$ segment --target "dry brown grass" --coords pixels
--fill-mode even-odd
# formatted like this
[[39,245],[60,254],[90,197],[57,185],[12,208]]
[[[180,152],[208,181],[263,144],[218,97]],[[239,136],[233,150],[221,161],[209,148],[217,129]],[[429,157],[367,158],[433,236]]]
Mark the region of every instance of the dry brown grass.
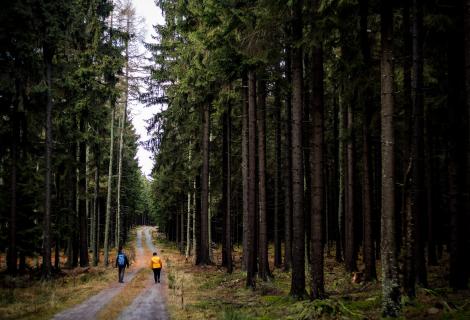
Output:
[[[53,315],[82,302],[91,296],[108,287],[109,284],[116,281],[116,271],[112,267],[115,261],[116,251],[112,249],[109,255],[110,259],[109,263],[110,267],[107,268],[103,266],[104,257],[102,249],[100,255],[100,265],[96,267],[68,269],[64,267],[62,270],[62,275],[56,277],[49,281],[44,281],[40,280],[32,273],[21,275],[14,278],[9,276],[4,273],[0,274],[0,319],[29,319],[27,320],[50,319]],[[37,266],[37,258],[29,258],[27,262],[29,266]],[[125,249],[131,257],[134,255],[134,246],[129,245]],[[135,231],[131,233],[130,244],[133,244],[135,236]],[[61,265],[65,265],[65,257],[61,257]],[[2,267],[6,267],[3,261]],[[4,257],[0,260],[4,261]]]
[[115,271],[111,269],[107,269],[103,267],[98,267],[94,268],[90,268],[87,273],[83,273],[76,276],[67,276],[46,282],[37,280],[32,281],[27,277],[23,277],[13,278],[5,277],[1,280],[3,285],[0,289],[0,314],[2,319],[48,319],[53,315],[63,310],[71,307],[85,300],[91,295],[95,294],[107,287],[110,282],[115,280]]
[[101,310],[97,315],[97,319],[102,320],[112,319],[116,319],[121,312],[128,306],[132,303],[132,301],[149,285],[150,269],[140,269],[137,274],[130,283],[126,284],[126,287],[118,294],[107,304]]
[[121,312],[132,303],[133,300],[148,286],[152,284],[151,271],[149,267],[150,261],[152,254],[149,249],[144,245],[143,256],[137,256],[133,252],[130,259],[136,262],[131,266],[137,270],[138,270],[136,275],[130,283],[126,284],[126,287],[118,294],[105,306],[101,310],[98,314],[97,319],[103,320],[112,319],[116,319]]

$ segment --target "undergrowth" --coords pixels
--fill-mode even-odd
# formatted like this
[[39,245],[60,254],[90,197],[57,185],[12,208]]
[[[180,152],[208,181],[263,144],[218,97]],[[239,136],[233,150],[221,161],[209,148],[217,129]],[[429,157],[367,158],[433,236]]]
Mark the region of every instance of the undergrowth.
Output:
[[[194,261],[185,259],[174,244],[159,239],[158,247],[163,248],[165,259],[170,261],[166,268],[169,285],[169,294],[168,301],[171,318],[176,320],[183,319],[250,320],[284,319],[289,320],[330,319],[381,319],[381,292],[380,281],[356,284],[351,282],[351,276],[331,257],[327,257],[325,265],[325,279],[327,299],[313,301],[307,300],[299,301],[289,297],[290,281],[290,274],[277,269],[273,271],[274,278],[267,282],[258,281],[255,290],[245,288],[246,273],[240,271],[239,256],[234,259],[238,264],[232,274],[227,274],[224,268],[215,265],[199,267],[194,265]],[[417,298],[411,303],[403,303],[402,319],[470,319],[470,291],[455,293],[443,287],[432,289],[419,289]],[[214,250],[215,261],[221,250]],[[178,290],[183,285],[184,291]]]

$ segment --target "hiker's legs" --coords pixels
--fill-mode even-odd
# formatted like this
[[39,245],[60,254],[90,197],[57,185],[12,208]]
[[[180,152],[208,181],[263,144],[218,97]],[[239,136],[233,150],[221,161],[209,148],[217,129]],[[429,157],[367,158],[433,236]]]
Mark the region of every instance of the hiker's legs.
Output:
[[158,271],[156,271],[160,269],[152,269],[153,271],[153,278],[155,279],[155,283],[159,282],[158,281],[158,277],[159,279],[158,275]]
[[160,282],[160,276],[161,268],[158,268],[153,270],[157,271],[156,272],[156,282]]
[[124,274],[124,272],[125,268],[123,267],[119,267],[119,282],[123,282]]

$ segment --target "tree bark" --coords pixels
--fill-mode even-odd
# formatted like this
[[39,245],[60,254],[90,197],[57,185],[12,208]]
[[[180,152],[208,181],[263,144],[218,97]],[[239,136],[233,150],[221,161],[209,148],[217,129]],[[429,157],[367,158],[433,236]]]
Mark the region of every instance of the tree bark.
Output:
[[324,141],[323,133],[324,129],[323,98],[324,91],[323,84],[323,52],[322,45],[318,44],[313,50],[312,55],[312,96],[313,94],[311,109],[313,134],[311,138],[311,179],[312,183],[311,198],[311,251],[312,249],[311,257],[312,261],[311,270],[311,277],[312,281],[311,288],[311,295],[313,299],[321,299],[325,297],[324,282],[323,222],[325,208],[324,163]]
[[466,90],[466,68],[462,69],[462,64],[466,66],[467,58],[462,53],[468,45],[463,41],[468,33],[465,31],[464,24],[466,14],[461,14],[461,9],[468,9],[468,6],[463,7],[457,7],[455,12],[456,24],[462,28],[449,34],[450,42],[448,57],[448,71],[449,85],[448,108],[449,123],[448,152],[448,182],[449,186],[448,196],[448,200],[450,219],[450,232],[449,247],[450,251],[449,280],[450,287],[457,290],[468,288],[468,271],[467,267],[468,255],[468,249],[466,241],[468,230],[468,225],[465,220],[467,207],[466,199],[468,190],[465,190],[466,178],[467,171],[465,159],[462,155],[462,149],[465,150],[468,137],[464,134],[468,124],[462,120],[462,114],[468,111],[465,98]]
[[[303,208],[304,214],[305,236],[305,246],[306,264],[310,266],[312,262],[311,257],[311,227],[312,223],[311,219],[312,199],[311,154],[311,147],[312,123],[311,116],[310,117],[312,101],[314,99],[312,91],[313,81],[312,76],[306,72],[304,83],[305,89],[303,92],[302,139],[304,186]],[[312,61],[310,53],[305,52],[303,55],[303,69],[311,71],[312,69]],[[312,19],[310,19],[309,24],[312,24]]]
[[336,259],[338,262],[342,262],[344,258],[344,222],[345,200],[345,150],[344,146],[345,134],[345,115],[344,104],[342,94],[342,86],[340,86],[338,97],[338,134],[339,138],[338,149],[338,174],[339,178],[338,185],[338,232]]
[[99,207],[100,207],[99,200],[99,191],[100,169],[99,162],[97,153],[95,151],[95,160],[96,162],[95,167],[94,198],[93,215],[92,219],[93,223],[92,233],[93,237],[93,242],[92,246],[93,254],[93,266],[97,266],[99,262],[99,216],[100,212]]
[[[82,137],[79,144],[80,145],[79,160],[79,216],[80,248],[80,266],[83,267],[88,266],[89,262],[88,254],[88,250],[87,231],[88,228],[86,212],[86,204],[87,200],[86,195],[87,194],[86,187],[86,140]],[[80,131],[84,136],[86,133],[86,129],[85,112],[83,111],[81,115],[80,122]]]
[[267,281],[269,276],[271,276],[269,267],[268,254],[267,216],[266,182],[266,125],[265,121],[266,115],[266,85],[265,80],[261,79],[258,82],[257,96],[258,96],[257,110],[258,145],[258,193],[259,223],[258,260],[259,266],[258,271],[258,275],[263,281]]
[[382,194],[381,243],[382,279],[382,312],[384,317],[388,316],[395,317],[399,315],[400,309],[400,288],[398,276],[397,250],[396,246],[395,229],[395,165],[394,158],[395,154],[394,123],[393,119],[394,115],[394,105],[393,84],[394,80],[393,63],[393,14],[392,1],[388,0],[382,0],[381,25],[381,133],[382,155]]
[[[466,138],[466,161],[464,165],[465,178],[464,206],[463,221],[462,225],[466,226],[470,225],[470,0],[465,0],[464,3],[464,46],[465,90],[465,103],[466,121],[467,129],[465,134]],[[468,285],[470,274],[470,259],[469,255],[464,253],[463,256],[464,260],[463,263],[464,273],[462,277],[463,283]],[[470,232],[464,232],[464,235],[462,247],[464,251],[470,247]]]
[[352,105],[350,102],[347,109],[347,128],[349,133],[346,150],[347,161],[346,180],[346,191],[345,230],[345,246],[344,250],[346,271],[351,272],[357,271],[356,255],[355,226],[356,216],[355,218],[354,183],[355,174],[354,176],[355,160],[354,132],[353,122],[354,124]]
[[[371,121],[370,117],[372,100],[372,91],[368,86],[364,92],[364,98],[362,99],[363,107],[363,126],[362,130],[363,140],[362,160],[363,168],[363,188],[362,192],[363,198],[363,231],[364,235],[363,244],[363,254],[365,266],[364,277],[365,281],[370,281],[376,279],[375,253],[372,230],[373,226],[372,207],[371,172],[370,163],[370,135],[369,128]],[[369,77],[370,73],[370,66],[371,62],[367,31],[368,27],[368,0],[360,0],[360,11],[361,41],[362,53],[364,61],[364,66]]]
[[107,195],[106,208],[105,219],[104,242],[104,262],[107,267],[109,263],[109,241],[110,235],[111,209],[111,201],[113,173],[113,165],[114,143],[114,125],[115,107],[113,102],[112,104],[111,109],[110,130],[110,146],[109,157],[108,176]]
[[430,110],[426,110],[424,117],[424,136],[425,140],[424,144],[425,170],[425,182],[427,225],[427,257],[428,265],[435,266],[437,265],[437,253],[436,255],[437,234],[435,231],[436,222],[435,215],[435,211],[434,207],[438,207],[435,184],[437,186],[435,170],[436,169],[433,163],[433,157],[432,153],[433,149],[433,133],[431,127]]
[[211,264],[209,252],[209,226],[210,228],[209,219],[209,147],[210,123],[210,109],[209,102],[206,101],[202,107],[203,116],[202,151],[202,161],[201,184],[201,206],[200,243],[200,248],[198,252],[198,256],[196,260],[196,264],[201,265],[206,265]]
[[46,116],[45,159],[45,200],[43,226],[43,267],[42,274],[43,278],[48,279],[50,278],[52,269],[51,260],[51,181],[52,169],[51,165],[52,143],[52,109],[53,105],[52,98],[52,63],[53,55],[45,46],[44,51],[44,60],[46,67],[47,98],[46,112]]
[[292,262],[291,295],[300,298],[305,296],[305,241],[303,201],[304,194],[303,154],[302,150],[303,92],[302,47],[298,47],[302,38],[302,0],[294,1],[293,8],[292,36],[294,44],[296,44],[292,50],[292,156],[292,196],[293,200],[292,207],[293,211],[292,228],[293,237],[292,244]]
[[[187,216],[186,237],[186,243],[185,256],[186,260],[187,260],[190,254],[191,244],[190,225],[191,226],[191,208],[192,191],[191,193],[192,186],[192,182],[190,178],[189,181],[190,188],[187,194]],[[189,147],[188,158],[188,162],[189,166],[191,166],[192,154],[191,155],[192,149],[191,151],[192,146],[190,140]]]
[[427,286],[427,273],[424,252],[424,238],[422,234],[423,217],[423,213],[425,209],[424,196],[424,154],[423,137],[424,131],[423,127],[424,117],[423,84],[423,54],[422,29],[423,19],[422,4],[420,0],[413,0],[413,4],[412,8],[413,14],[412,30],[413,46],[413,66],[412,81],[413,115],[413,134],[411,148],[412,169],[411,200],[411,206],[412,224],[408,227],[413,229],[414,237],[414,264],[416,268],[416,279],[410,279],[410,296],[414,297],[415,293],[413,288],[416,280],[422,286]]
[[229,101],[223,115],[223,180],[222,205],[224,217],[224,235],[223,242],[222,265],[226,267],[228,273],[232,273],[233,269],[232,255],[231,230],[231,104]]
[[280,268],[282,264],[281,242],[280,227],[280,220],[279,222],[280,214],[281,194],[282,190],[281,181],[282,180],[281,173],[281,105],[279,81],[278,79],[275,83],[274,94],[274,105],[275,109],[274,113],[275,139],[275,152],[274,156],[275,160],[274,187],[274,265],[276,268]]
[[16,275],[17,271],[17,262],[18,258],[17,247],[17,228],[16,224],[17,220],[17,177],[19,135],[20,137],[18,118],[18,105],[22,94],[19,89],[19,80],[16,80],[16,95],[14,103],[14,109],[12,110],[11,121],[11,147],[10,152],[11,156],[10,175],[11,179],[10,184],[10,203],[9,236],[7,258],[7,270],[9,274]]
[[[124,96],[125,98],[122,118],[120,132],[119,146],[118,161],[118,168],[117,197],[116,227],[116,231],[115,246],[118,247],[122,244],[121,225],[121,195],[122,173],[123,152],[124,142],[124,134],[126,126],[127,118],[127,114],[129,95],[129,44],[127,39],[125,42],[125,78]],[[130,18],[131,17],[127,16],[126,28],[126,32],[129,33],[130,31]]]
[[243,204],[243,215],[242,219],[243,229],[243,238],[242,242],[243,250],[243,254],[242,269],[247,270],[247,252],[248,244],[247,246],[248,223],[248,217],[249,213],[248,202],[249,195],[248,184],[248,142],[249,138],[248,121],[249,102],[248,83],[248,79],[245,74],[242,79],[242,147],[241,145],[242,153],[242,182]]
[[[285,193],[284,198],[284,240],[285,244],[284,257],[284,271],[289,271],[292,263],[292,159],[291,155],[292,149],[292,98],[291,89],[288,89],[286,97],[286,107],[285,114],[286,112],[285,131],[285,155],[284,182],[284,189]],[[286,50],[285,72],[287,83],[292,83],[291,64],[291,49],[289,46]]]
[[250,70],[248,73],[248,209],[246,243],[247,258],[246,263],[247,273],[246,286],[253,288],[255,287],[255,274],[256,264],[255,255],[256,245],[255,241],[256,221],[256,152],[256,77],[254,71]]
[[196,182],[196,177],[193,181],[193,185],[192,196],[193,200],[192,205],[192,235],[193,255],[196,256],[197,248],[197,241],[196,224],[196,220],[198,204],[196,198],[197,187]]

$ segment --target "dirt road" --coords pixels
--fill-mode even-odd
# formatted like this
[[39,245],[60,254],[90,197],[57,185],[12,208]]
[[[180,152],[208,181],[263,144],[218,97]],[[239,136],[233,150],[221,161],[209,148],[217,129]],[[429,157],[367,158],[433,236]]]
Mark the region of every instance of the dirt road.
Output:
[[[138,297],[133,302],[133,303],[122,312],[118,319],[123,320],[138,320],[147,319],[164,320],[169,319],[164,300],[167,280],[163,269],[162,271],[160,284],[155,284],[153,278],[149,279],[146,287]],[[156,252],[156,249],[152,242],[150,228],[145,228],[144,230],[147,248],[152,252]]]
[[[152,241],[151,230],[154,228],[148,227],[142,227],[137,230],[135,263],[126,273],[124,283],[113,283],[107,288],[72,308],[61,312],[53,317],[54,320],[73,320],[96,319],[101,310],[118,294],[127,287],[126,286],[142,268],[148,268],[150,257],[148,253],[156,251]],[[129,306],[123,310],[117,319],[140,319],[138,320],[153,319],[164,320],[169,319],[165,304],[165,295],[166,280],[165,273],[162,271],[161,283],[155,284],[153,280],[153,274],[149,275],[145,288]],[[146,256],[142,241],[142,233],[145,237],[145,246],[148,248]]]

